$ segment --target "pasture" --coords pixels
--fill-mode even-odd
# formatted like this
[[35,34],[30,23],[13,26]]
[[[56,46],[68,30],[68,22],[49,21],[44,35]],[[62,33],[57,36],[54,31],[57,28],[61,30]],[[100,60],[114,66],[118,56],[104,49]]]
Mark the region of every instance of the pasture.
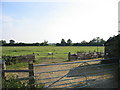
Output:
[[[81,85],[93,84],[96,82],[99,83],[100,79],[102,83],[102,81],[110,79],[113,77],[113,74],[112,74],[114,71],[113,68],[115,69],[116,67],[116,65],[111,65],[110,63],[110,66],[101,65],[100,62],[101,61],[94,61],[94,59],[84,60],[83,60],[68,62],[68,52],[74,53],[81,52],[93,52],[98,50],[98,52],[104,52],[104,47],[95,47],[91,46],[82,47],[84,46],[75,47],[71,46],[67,47],[68,46],[63,47],[49,46],[33,46],[31,47],[2,47],[2,55],[9,56],[15,56],[33,54],[34,52],[36,61],[34,64],[34,68],[35,80],[37,80],[36,84],[41,84],[41,82],[46,86],[52,85],[52,88],[68,87],[82,87]],[[7,69],[27,69],[28,65],[27,63],[16,63],[18,64],[9,65],[8,64]],[[13,73],[21,77],[26,77],[29,75],[26,73],[19,72],[21,73]],[[62,64],[58,65],[53,65],[50,63],[63,63],[63,66]],[[59,77],[64,77],[58,82],[57,83]],[[81,61],[86,61],[88,63],[85,63],[83,62]],[[56,82],[53,86],[52,83],[54,82]],[[50,55],[49,52],[54,53]],[[102,84],[98,84],[101,85],[102,88],[103,86]],[[113,71],[107,71],[109,70],[113,70]],[[48,66],[46,65],[49,64]],[[8,72],[7,74],[9,74]],[[94,80],[95,82],[93,82]],[[88,62],[89,61],[91,62]],[[73,64],[70,64],[71,63]],[[88,86],[89,88],[89,85]]]
[[[97,51],[97,47],[98,48],[98,52],[104,52],[104,47],[100,46],[96,47],[98,46],[62,46],[64,47],[60,46],[8,46],[10,47],[6,46],[4,47],[2,47],[2,55],[5,56],[15,56],[24,55],[33,54],[33,53],[35,54],[35,58],[36,62],[35,63],[49,64],[50,63],[59,63],[66,62],[68,59],[68,52],[70,52],[74,54],[74,53],[79,52],[90,52],[88,51],[92,52]],[[48,55],[49,52],[51,52],[54,54],[52,55]],[[22,65],[25,66],[27,65]]]

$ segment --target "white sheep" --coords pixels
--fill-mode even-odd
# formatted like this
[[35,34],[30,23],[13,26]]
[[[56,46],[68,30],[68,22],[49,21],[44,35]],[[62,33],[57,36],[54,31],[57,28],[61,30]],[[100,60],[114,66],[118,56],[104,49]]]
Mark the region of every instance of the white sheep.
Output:
[[49,52],[48,55],[53,55],[53,53],[51,52]]

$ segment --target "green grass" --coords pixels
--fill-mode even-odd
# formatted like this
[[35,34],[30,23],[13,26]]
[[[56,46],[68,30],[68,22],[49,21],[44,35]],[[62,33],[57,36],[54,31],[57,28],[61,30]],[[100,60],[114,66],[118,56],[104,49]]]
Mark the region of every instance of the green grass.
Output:
[[[33,52],[36,53],[46,53],[50,52],[61,53],[66,53],[70,52],[75,53],[78,51],[82,51],[87,52],[89,51],[94,52],[92,51],[97,50],[97,47],[93,46],[66,46],[62,47],[52,46],[15,46],[17,47],[13,46],[8,47],[4,46],[6,47],[2,47],[2,54],[5,55],[15,56],[16,55],[21,55],[32,54]],[[104,47],[100,46],[98,48],[99,53],[100,51],[103,52],[104,51]]]
[[24,68],[28,68],[28,63],[19,63],[15,64],[9,65],[5,68],[7,69],[11,69],[10,70],[14,69],[18,70],[16,69]]
[[[36,55],[35,58],[36,62],[37,61],[36,63],[45,63],[43,62],[52,63],[57,63],[66,62],[68,57],[68,52],[71,52],[72,54],[78,52],[84,52],[82,51],[86,52],[90,51],[93,52],[94,50],[97,51],[97,47],[95,46],[62,46],[64,47],[60,46],[11,46],[7,47],[9,46],[6,46],[2,47],[2,55],[5,56],[15,56],[24,55],[36,53],[40,55]],[[98,50],[99,52],[103,52],[104,51],[104,47],[100,46],[99,45]],[[52,52],[55,54],[53,55],[48,55],[48,52]],[[17,66],[16,67],[17,69]]]
[[[40,54],[41,55],[36,55],[36,60],[40,62],[42,62],[44,59],[44,61],[48,59],[54,59],[58,61],[63,61],[67,60],[68,52],[74,53],[79,52],[84,52],[82,51],[87,52],[89,51],[94,52],[92,51],[97,50],[97,47],[93,46],[66,46],[62,47],[52,46],[20,46],[16,47],[12,46],[14,47],[2,47],[2,55],[9,56],[15,56],[24,55],[36,53]],[[98,51],[101,52],[105,51],[104,50],[104,47],[98,47]],[[56,54],[53,55],[48,55],[48,52],[52,52]],[[52,61],[55,62],[57,61]]]

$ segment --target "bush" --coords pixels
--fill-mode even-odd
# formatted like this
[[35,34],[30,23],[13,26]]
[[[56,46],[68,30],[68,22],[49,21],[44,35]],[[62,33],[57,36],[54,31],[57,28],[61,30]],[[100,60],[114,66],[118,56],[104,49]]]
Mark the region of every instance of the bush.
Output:
[[[2,85],[3,90],[5,87],[5,89],[14,88],[22,88],[26,89],[30,88],[30,86],[29,81],[25,80],[24,81],[19,79],[17,75],[8,75],[6,79],[4,80],[3,78]],[[44,85],[41,84],[37,85],[38,84],[34,85],[34,88],[41,88],[42,89]]]

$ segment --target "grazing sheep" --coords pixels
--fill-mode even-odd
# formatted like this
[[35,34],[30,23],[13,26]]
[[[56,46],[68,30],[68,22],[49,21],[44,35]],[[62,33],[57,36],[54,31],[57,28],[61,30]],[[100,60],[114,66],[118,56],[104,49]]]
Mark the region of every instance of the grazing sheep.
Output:
[[49,52],[48,55],[53,55],[53,53],[51,52]]

